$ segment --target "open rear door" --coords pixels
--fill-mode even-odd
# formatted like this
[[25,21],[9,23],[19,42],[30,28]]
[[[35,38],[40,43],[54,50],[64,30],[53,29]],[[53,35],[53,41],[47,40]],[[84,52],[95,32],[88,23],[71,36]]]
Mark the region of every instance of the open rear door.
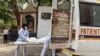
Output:
[[70,34],[71,30],[70,20],[70,16],[69,12],[55,9],[53,9],[52,19],[52,23],[51,34],[51,39],[50,48],[52,49],[65,48],[69,47],[70,45],[70,41],[71,37],[70,39],[69,34],[72,35]]

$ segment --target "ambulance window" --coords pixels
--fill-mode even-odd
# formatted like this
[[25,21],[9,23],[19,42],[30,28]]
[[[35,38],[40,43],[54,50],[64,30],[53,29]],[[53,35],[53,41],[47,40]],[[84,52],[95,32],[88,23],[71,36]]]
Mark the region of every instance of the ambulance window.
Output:
[[92,12],[93,16],[93,25],[96,26],[100,26],[100,6],[96,5],[98,6],[94,5],[92,6],[93,14]]
[[57,8],[61,10],[69,11],[70,9],[70,4],[69,0],[58,0],[57,3]]
[[100,5],[96,4],[88,3],[80,3],[80,7],[79,5],[80,11],[80,25],[83,26],[100,26]]
[[80,4],[80,25],[87,26],[91,25],[91,6],[88,4]]

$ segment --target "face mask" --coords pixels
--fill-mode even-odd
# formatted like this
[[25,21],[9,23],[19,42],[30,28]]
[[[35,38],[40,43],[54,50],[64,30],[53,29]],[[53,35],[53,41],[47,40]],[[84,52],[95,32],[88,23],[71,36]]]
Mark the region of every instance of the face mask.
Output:
[[27,29],[27,27],[24,28]]

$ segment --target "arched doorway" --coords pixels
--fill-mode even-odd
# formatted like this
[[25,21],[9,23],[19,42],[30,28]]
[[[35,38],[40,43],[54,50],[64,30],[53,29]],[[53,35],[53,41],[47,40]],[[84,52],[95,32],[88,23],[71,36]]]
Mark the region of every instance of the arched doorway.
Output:
[[25,17],[27,24],[28,28],[30,31],[34,31],[34,17],[33,17],[30,15],[26,15]]
[[30,37],[32,37],[34,36],[34,17],[30,15],[26,15],[25,17],[26,23],[28,27],[30,34],[29,33]]

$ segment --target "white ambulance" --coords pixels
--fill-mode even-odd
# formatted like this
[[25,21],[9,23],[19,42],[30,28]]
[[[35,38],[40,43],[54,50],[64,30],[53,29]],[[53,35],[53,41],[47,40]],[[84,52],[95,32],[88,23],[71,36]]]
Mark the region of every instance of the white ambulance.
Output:
[[58,9],[68,11],[70,12],[70,26],[72,27],[69,27],[71,32],[69,32],[69,40],[71,45],[69,46],[71,47],[62,48],[62,53],[66,54],[66,56],[72,56],[76,55],[77,56],[77,55],[82,56],[100,56],[100,0],[52,0],[52,6],[54,9]]

